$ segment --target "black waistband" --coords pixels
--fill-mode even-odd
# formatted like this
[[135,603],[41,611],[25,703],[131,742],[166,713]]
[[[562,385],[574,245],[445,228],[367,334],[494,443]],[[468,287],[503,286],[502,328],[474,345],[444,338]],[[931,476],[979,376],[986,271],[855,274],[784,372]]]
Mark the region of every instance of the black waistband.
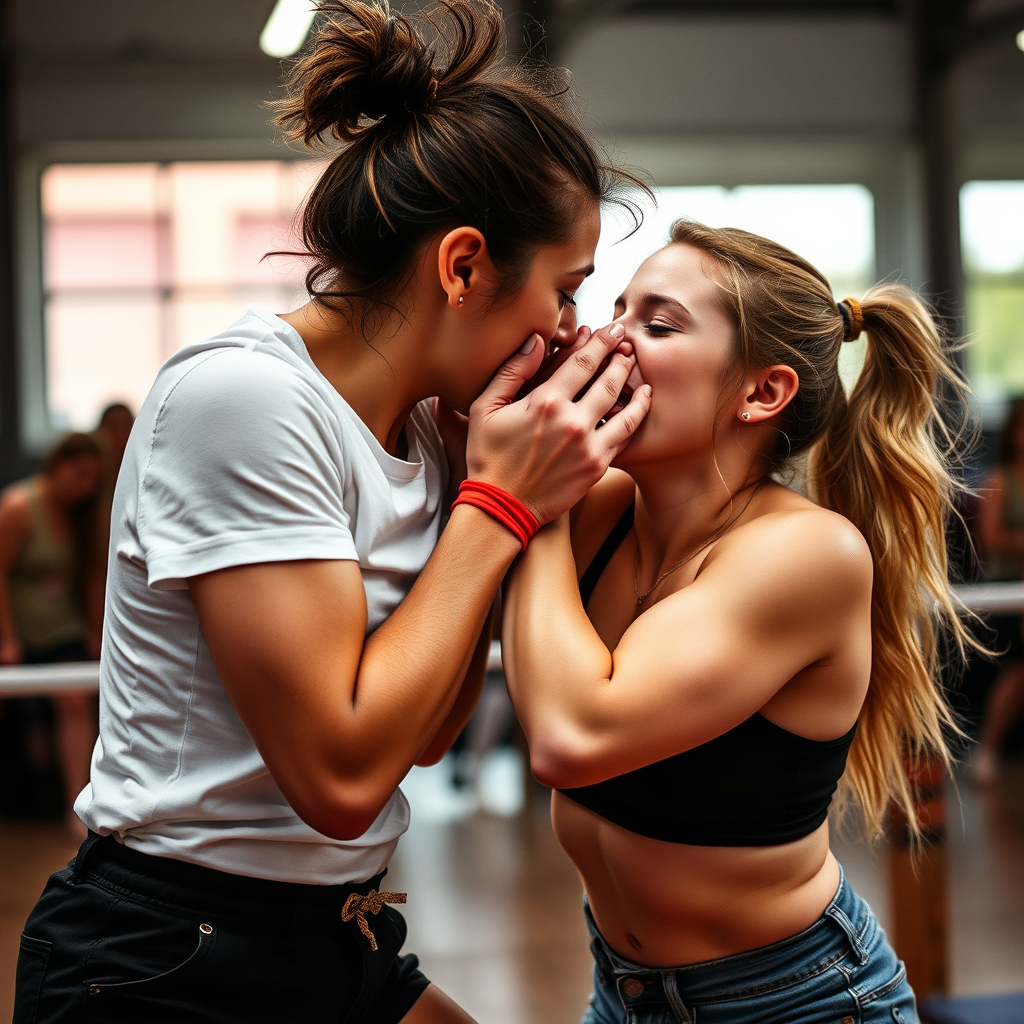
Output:
[[278,881],[238,875],[174,859],[144,854],[120,844],[111,836],[103,837],[90,833],[70,866],[73,881],[89,880],[138,902],[146,902],[190,915],[201,914],[255,924],[291,921],[298,915],[311,922],[336,923],[345,902],[352,893],[364,894],[378,888],[387,870],[364,882],[341,885],[318,885]]

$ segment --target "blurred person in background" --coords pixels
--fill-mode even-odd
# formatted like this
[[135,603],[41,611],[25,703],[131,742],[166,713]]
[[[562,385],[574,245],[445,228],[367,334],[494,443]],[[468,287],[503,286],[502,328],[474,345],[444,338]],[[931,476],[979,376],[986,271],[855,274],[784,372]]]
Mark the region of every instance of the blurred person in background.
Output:
[[103,448],[107,464],[104,468],[110,470],[104,483],[112,492],[134,422],[134,414],[129,406],[121,401],[110,404],[103,409],[95,433]]
[[[997,464],[980,492],[977,534],[981,545],[986,577],[989,581],[1021,581],[1024,576],[1024,395],[1011,400],[1006,421],[1000,436]],[[1017,613],[989,617],[989,626],[996,631],[996,639],[988,645],[999,654],[1000,671],[985,704],[979,746],[973,760],[973,778],[980,785],[990,785],[998,779],[1000,749],[1024,707],[1024,616]]]
[[[93,565],[87,584],[86,603],[90,619],[102,623],[107,571],[107,561],[114,490],[135,417],[130,407],[122,402],[114,402],[104,407],[93,435],[99,445],[102,455],[103,470],[94,519]],[[100,657],[99,634],[89,645],[88,656],[94,660]]]
[[[96,507],[102,479],[102,452],[94,437],[76,432],[63,438],[49,454],[42,474],[8,487],[0,497],[0,665],[41,664],[87,660],[99,647],[99,619],[87,610],[94,556]],[[57,748],[64,784],[69,829],[84,838],[85,828],[70,808],[88,781],[90,757],[97,732],[94,696],[69,692],[50,698],[55,715]],[[45,702],[40,698],[22,702],[27,752],[37,768],[45,755]]]

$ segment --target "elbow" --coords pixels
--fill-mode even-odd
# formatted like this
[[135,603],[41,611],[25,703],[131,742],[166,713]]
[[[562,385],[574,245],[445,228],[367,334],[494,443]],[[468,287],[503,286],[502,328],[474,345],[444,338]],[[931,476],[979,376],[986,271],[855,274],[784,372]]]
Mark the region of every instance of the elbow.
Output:
[[313,813],[299,815],[311,828],[328,838],[338,841],[350,841],[358,839],[366,833],[374,823],[382,808],[374,810],[349,806],[343,807],[319,808]]
[[439,763],[444,757],[450,747],[446,746],[442,748],[429,748],[414,762],[416,767],[430,767]]
[[583,744],[580,739],[566,736],[557,737],[541,737],[530,743],[530,767],[535,778],[542,784],[553,789],[570,789],[596,782],[595,771],[600,774],[592,746]]
[[374,787],[347,784],[339,786],[333,791],[314,794],[292,806],[301,819],[318,833],[337,841],[351,841],[363,836],[373,825],[391,798],[393,791],[384,793]]

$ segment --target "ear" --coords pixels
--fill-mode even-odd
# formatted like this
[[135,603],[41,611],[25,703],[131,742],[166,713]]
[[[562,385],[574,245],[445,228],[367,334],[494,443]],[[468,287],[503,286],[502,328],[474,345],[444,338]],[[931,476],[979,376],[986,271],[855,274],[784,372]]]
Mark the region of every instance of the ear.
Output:
[[787,365],[776,365],[756,371],[748,378],[742,399],[737,414],[745,423],[755,423],[767,421],[782,412],[794,398],[799,388],[799,379],[795,370]]
[[461,226],[450,231],[442,238],[438,251],[438,269],[441,285],[448,297],[448,303],[454,310],[463,307],[473,298],[482,292],[485,282],[494,277],[494,267],[489,255],[485,238],[478,229],[468,226]]

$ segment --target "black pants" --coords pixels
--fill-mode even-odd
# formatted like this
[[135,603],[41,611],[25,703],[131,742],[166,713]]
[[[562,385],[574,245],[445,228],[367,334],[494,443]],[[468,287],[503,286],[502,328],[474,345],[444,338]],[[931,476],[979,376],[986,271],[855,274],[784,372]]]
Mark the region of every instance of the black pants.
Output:
[[315,886],[247,878],[161,857],[152,857],[90,834],[71,865],[53,875],[25,925],[18,964],[14,1024],[89,1022],[144,1024],[294,1022],[305,1024],[397,1024],[428,985],[415,956],[397,956],[407,933],[403,917],[389,907],[365,918],[379,947],[375,953],[354,919],[343,923],[340,912],[348,896],[378,888],[382,876],[351,886]]

